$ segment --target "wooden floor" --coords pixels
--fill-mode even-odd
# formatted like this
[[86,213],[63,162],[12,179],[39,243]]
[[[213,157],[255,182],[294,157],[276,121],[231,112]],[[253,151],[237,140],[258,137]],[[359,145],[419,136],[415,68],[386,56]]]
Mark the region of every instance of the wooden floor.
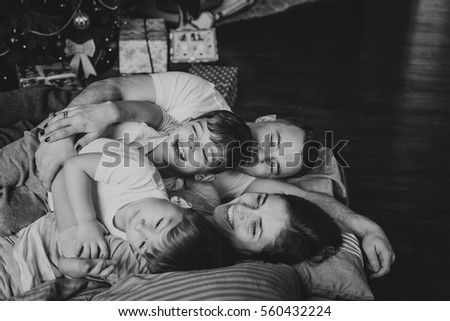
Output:
[[450,20],[450,0],[390,0],[350,1],[342,0],[298,6],[278,15],[220,26],[217,30],[221,65],[239,66],[239,87],[236,111],[250,121],[260,114],[298,115],[306,118],[320,131],[333,130],[335,143],[342,138],[350,141],[342,153],[350,167],[346,170],[351,196],[351,207],[356,211],[378,222],[386,231],[395,249],[397,260],[389,276],[370,282],[377,300],[450,300],[450,169]]

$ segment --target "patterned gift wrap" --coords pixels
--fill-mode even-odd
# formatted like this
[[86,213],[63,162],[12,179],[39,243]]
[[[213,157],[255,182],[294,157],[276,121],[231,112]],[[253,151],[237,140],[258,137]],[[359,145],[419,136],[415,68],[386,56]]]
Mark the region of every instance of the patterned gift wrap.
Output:
[[164,19],[128,19],[123,24],[120,32],[119,45],[119,70],[122,74],[145,73],[154,73],[167,71],[168,48],[167,41],[167,34]]
[[232,108],[237,97],[238,71],[238,67],[231,67],[211,65],[194,65],[187,71],[190,73],[199,76],[208,81],[214,84],[216,89],[222,94],[228,105]]
[[219,60],[216,35],[215,28],[210,29],[180,30],[170,30],[170,56],[171,62],[176,63],[191,62],[189,63],[200,62],[210,62]]
[[19,80],[19,84],[20,88],[23,88],[34,85],[42,85],[40,84],[52,85],[59,88],[70,91],[74,94],[78,93],[83,89],[76,74],[73,71],[68,63],[57,63],[50,65],[20,66],[16,66],[17,75]]

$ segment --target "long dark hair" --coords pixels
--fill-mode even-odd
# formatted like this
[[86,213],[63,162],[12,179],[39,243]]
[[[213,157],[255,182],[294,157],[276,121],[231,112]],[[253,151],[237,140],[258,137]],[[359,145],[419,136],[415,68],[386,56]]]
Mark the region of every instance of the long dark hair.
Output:
[[280,194],[285,202],[288,218],[287,227],[279,235],[273,243],[267,246],[257,253],[250,253],[252,258],[266,260],[266,261],[291,264],[299,263],[305,260],[311,260],[315,262],[320,262],[335,254],[337,250],[342,244],[342,237],[340,229],[334,220],[319,207],[311,202],[297,196]]

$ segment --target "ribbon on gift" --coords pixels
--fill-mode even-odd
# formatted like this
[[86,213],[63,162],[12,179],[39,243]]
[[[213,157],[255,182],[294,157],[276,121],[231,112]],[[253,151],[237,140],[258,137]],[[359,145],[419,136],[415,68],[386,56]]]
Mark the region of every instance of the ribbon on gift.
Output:
[[69,55],[73,55],[70,65],[74,70],[78,71],[81,62],[85,78],[87,78],[92,75],[96,76],[97,74],[89,58],[94,56],[95,50],[95,42],[91,39],[82,44],[78,44],[69,39],[66,39],[66,43],[65,52]]
[[52,80],[64,79],[73,77],[76,78],[76,75],[73,73],[65,73],[49,76],[48,77],[45,73],[44,66],[42,65],[36,65],[34,67],[38,75],[38,77],[26,78],[38,81],[39,81],[43,80],[45,84],[49,85],[53,85]]

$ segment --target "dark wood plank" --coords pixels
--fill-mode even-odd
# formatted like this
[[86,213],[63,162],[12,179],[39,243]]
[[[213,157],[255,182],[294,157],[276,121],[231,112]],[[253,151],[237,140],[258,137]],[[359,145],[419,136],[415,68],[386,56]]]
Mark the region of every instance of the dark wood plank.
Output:
[[450,208],[449,203],[450,153],[448,141],[450,134],[450,2],[445,0],[399,1],[382,0],[370,1],[346,1],[342,0],[299,6],[279,15],[221,26],[217,29],[220,52],[220,64],[239,66],[239,91],[236,110],[249,121],[262,114],[297,115],[307,118],[319,131],[333,130],[335,141],[346,138],[350,141],[343,154],[350,167],[346,171],[351,194],[352,208],[380,223],[390,237],[397,255],[397,262],[388,276],[370,282],[378,300],[448,300],[450,254]]

